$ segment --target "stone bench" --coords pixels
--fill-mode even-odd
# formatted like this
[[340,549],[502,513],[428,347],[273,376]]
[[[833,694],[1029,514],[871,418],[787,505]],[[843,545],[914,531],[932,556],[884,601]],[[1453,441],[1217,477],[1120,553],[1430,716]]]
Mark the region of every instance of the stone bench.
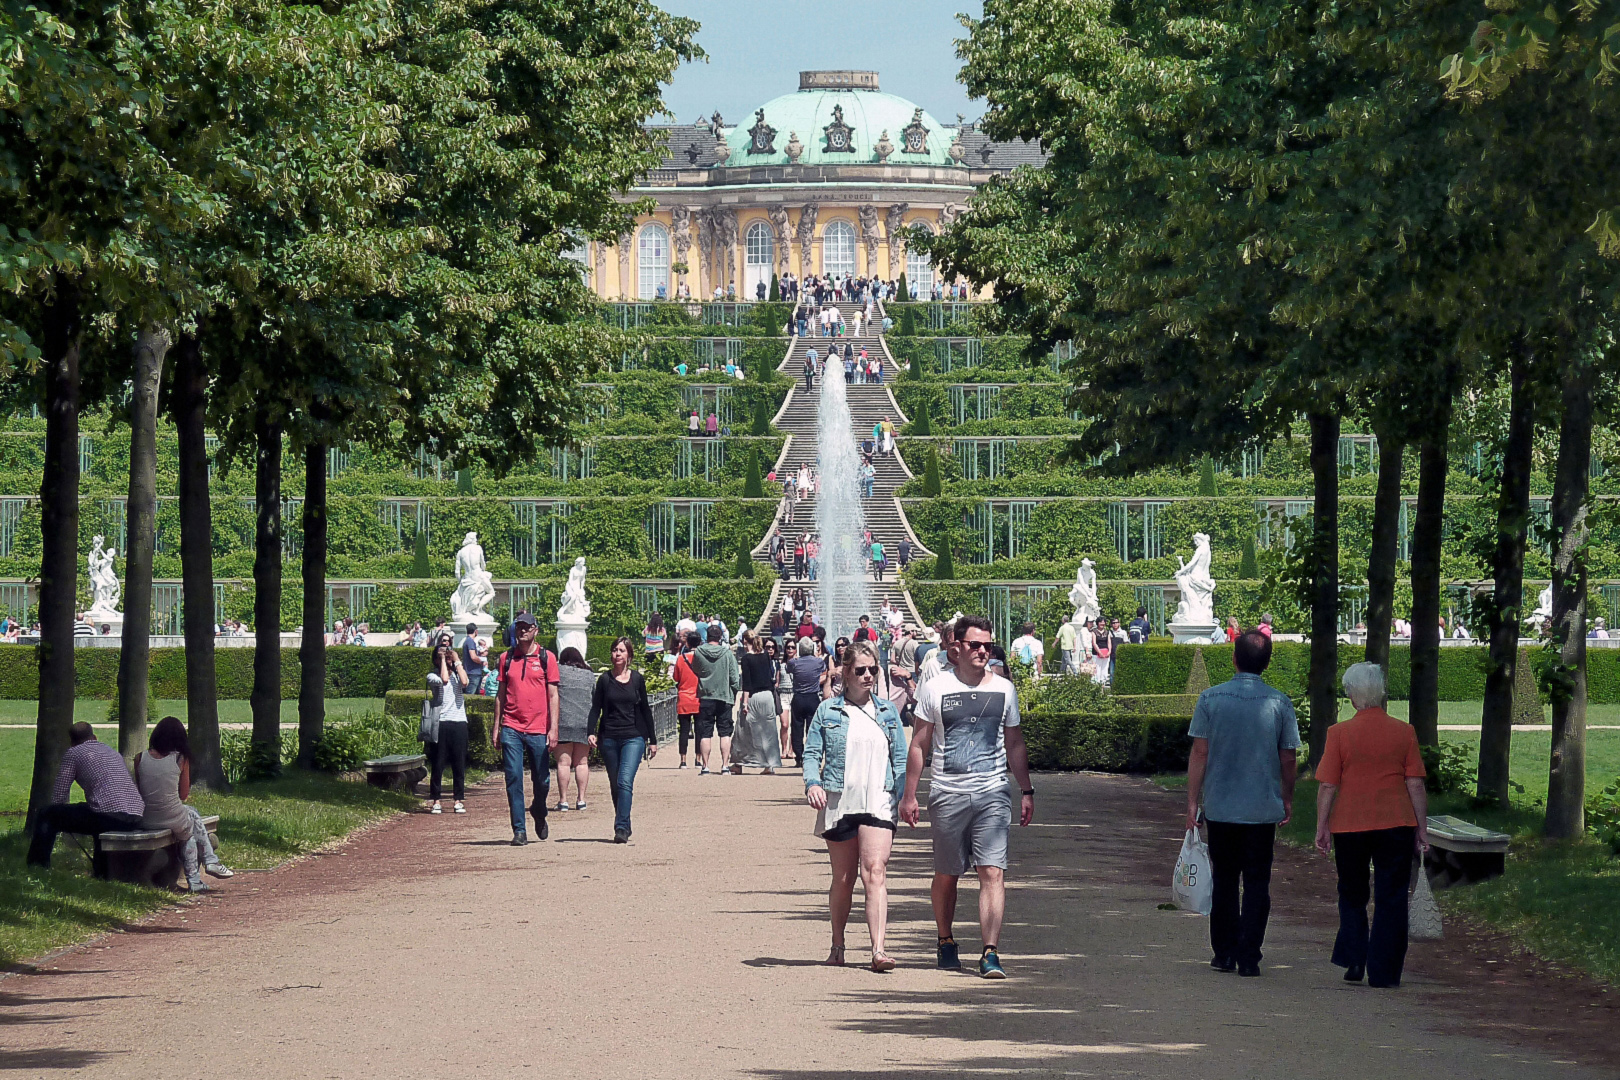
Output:
[[1427,820],[1430,848],[1424,857],[1424,865],[1433,888],[1445,888],[1459,883],[1468,884],[1500,876],[1505,872],[1505,858],[1511,839],[1508,834],[1492,831],[1452,816],[1429,816]]
[[[182,843],[190,837],[166,830],[107,831],[95,836],[66,833],[82,846],[85,839],[93,840],[92,873],[99,878],[160,888],[175,888],[182,878],[184,866],[181,851]],[[201,818],[208,830],[211,846],[218,848],[217,831],[219,816],[212,815]]]
[[360,768],[369,784],[391,790],[412,791],[416,783],[427,777],[426,756],[421,754],[401,754],[363,761]]

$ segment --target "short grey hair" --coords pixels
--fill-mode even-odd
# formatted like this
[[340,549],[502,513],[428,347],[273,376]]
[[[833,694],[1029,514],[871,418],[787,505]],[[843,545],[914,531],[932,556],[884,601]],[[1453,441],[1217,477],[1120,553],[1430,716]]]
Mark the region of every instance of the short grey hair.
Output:
[[1388,699],[1385,672],[1381,665],[1368,662],[1361,662],[1350,666],[1344,674],[1342,681],[1343,691],[1356,709],[1385,706]]
[[807,636],[798,640],[797,655],[801,657],[813,655],[815,648],[815,643],[812,637]]

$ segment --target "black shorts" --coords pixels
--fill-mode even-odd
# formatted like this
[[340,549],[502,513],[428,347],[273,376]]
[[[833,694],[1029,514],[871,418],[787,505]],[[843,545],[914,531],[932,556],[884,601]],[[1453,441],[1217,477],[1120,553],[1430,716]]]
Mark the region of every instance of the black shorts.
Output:
[[868,814],[855,814],[842,817],[836,825],[822,834],[824,840],[839,842],[855,839],[861,826],[881,828],[897,832],[897,823],[878,818]]
[[717,729],[721,738],[728,738],[732,736],[734,728],[731,702],[706,699],[701,701],[696,723],[696,736],[701,740],[713,737]]

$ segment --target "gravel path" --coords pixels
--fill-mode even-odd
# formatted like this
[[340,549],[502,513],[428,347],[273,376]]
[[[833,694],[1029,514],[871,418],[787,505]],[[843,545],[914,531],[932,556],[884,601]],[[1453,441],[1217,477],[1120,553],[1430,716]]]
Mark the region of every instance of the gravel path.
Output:
[[[699,778],[664,758],[640,776],[633,843],[613,846],[606,785],[594,774],[589,811],[553,816],[552,841],[511,849],[500,788],[476,788],[466,817],[405,815],[337,849],[269,874],[241,874],[208,897],[0,982],[0,1070],[31,1077],[451,1078],[456,1077],[679,1078],[868,1076],[883,1080],[938,1080],[941,1068],[967,1074],[1217,1078],[1402,1077],[1533,1080],[1617,1075],[1606,1040],[1620,1014],[1604,997],[1583,1014],[1567,1003],[1596,995],[1590,984],[1525,968],[1529,983],[1482,977],[1492,944],[1416,946],[1407,988],[1391,993],[1344,986],[1326,960],[1333,929],[1320,866],[1293,855],[1280,862],[1264,978],[1244,981],[1209,969],[1205,920],[1160,908],[1177,845],[1176,799],[1137,779],[1086,775],[1039,776],[1038,825],[1015,833],[1002,984],[933,970],[927,832],[902,830],[891,867],[894,975],[825,968],[827,866],[796,776]],[[868,959],[859,896],[849,938],[851,963]],[[977,927],[958,923],[964,958],[977,952]],[[1468,969],[1443,960],[1446,947],[1471,949]],[[963,888],[962,911],[974,911],[974,890]],[[1527,992],[1544,1011],[1525,1013]]]

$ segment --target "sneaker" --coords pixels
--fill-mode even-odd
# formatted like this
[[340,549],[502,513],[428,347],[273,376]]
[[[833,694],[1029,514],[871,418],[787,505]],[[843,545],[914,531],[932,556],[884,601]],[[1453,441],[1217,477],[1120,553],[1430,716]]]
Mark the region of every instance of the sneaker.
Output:
[[466,811],[463,802],[459,800],[457,800],[454,805],[454,812],[458,814],[464,814]]
[[613,842],[617,844],[622,844],[627,843],[629,836],[629,831],[621,829],[615,829],[614,838]]
[[685,761],[680,761],[678,768],[681,769],[687,769],[689,764]]
[[209,887],[200,875],[194,874],[188,877],[188,888],[191,893],[200,893],[209,891]]
[[513,838],[511,842],[511,846],[524,846],[528,844],[527,833],[519,832],[514,834]]
[[434,801],[430,808],[430,813],[436,815],[442,813],[441,805],[439,801]]
[[587,803],[584,801],[580,801],[576,804],[575,809],[579,811],[583,811],[587,809]]
[[553,809],[557,811],[567,812],[570,808],[569,805],[564,801],[560,801]]
[[701,776],[705,776],[710,775],[710,771],[706,766],[701,768],[698,775]]
[[1003,979],[1007,976],[999,961],[998,953],[993,947],[985,950],[979,965],[979,973],[982,978],[989,979]]
[[234,876],[234,872],[221,863],[216,863],[206,867],[206,872],[215,877],[222,878],[229,878]]
[[937,951],[937,968],[948,970],[959,970],[961,966],[957,943],[952,939],[938,942]]

